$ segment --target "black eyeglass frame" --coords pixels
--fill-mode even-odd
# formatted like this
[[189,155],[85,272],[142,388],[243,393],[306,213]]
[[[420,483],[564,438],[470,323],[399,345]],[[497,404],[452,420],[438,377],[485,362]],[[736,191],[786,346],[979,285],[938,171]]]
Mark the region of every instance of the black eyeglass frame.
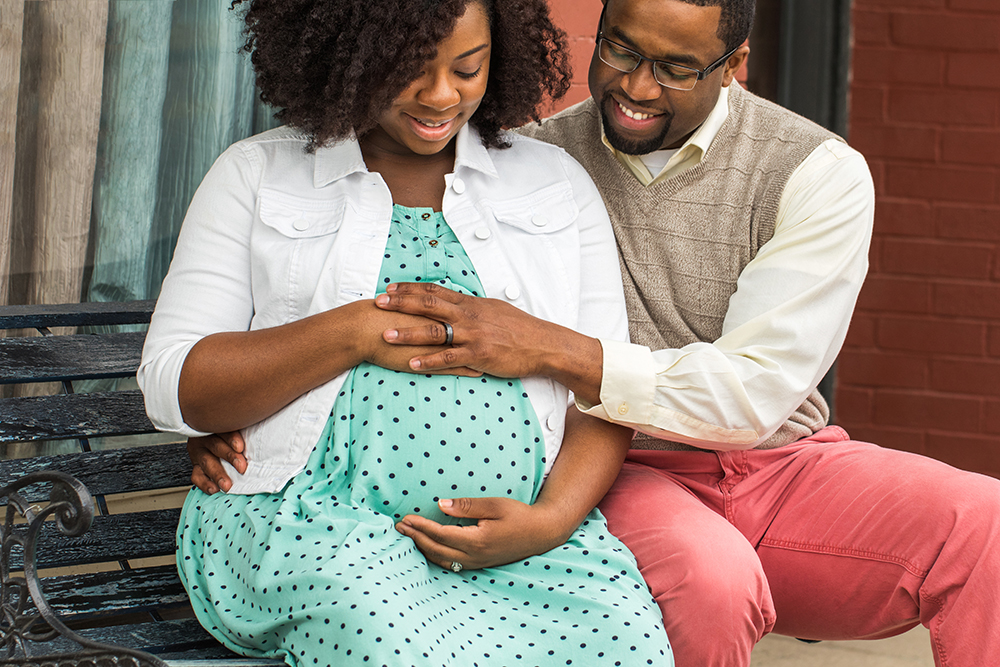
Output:
[[[687,66],[650,58],[605,36],[603,32],[604,10],[602,10],[598,31],[596,36],[598,55],[602,62],[616,70],[625,73],[632,73],[645,61],[652,63],[654,79],[661,86],[672,89],[685,91],[693,89],[697,82],[702,80],[727,61],[739,48],[738,46],[701,70]],[[678,88],[672,85],[665,84],[656,77],[656,64],[663,65],[688,71],[695,74],[697,78],[690,88]],[[606,41],[620,49],[640,59],[631,70],[623,70],[600,57],[601,41]]]

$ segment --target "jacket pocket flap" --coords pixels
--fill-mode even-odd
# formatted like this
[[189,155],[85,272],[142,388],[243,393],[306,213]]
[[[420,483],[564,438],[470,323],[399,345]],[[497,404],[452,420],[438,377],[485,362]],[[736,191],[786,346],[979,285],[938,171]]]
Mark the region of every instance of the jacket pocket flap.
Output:
[[580,213],[570,185],[566,183],[558,183],[522,197],[500,201],[483,200],[483,204],[490,210],[498,221],[532,234],[544,234],[561,230],[573,223]]
[[326,200],[315,200],[293,196],[283,192],[261,188],[259,195],[259,215],[262,222],[269,227],[290,238],[304,238],[320,236],[336,232],[341,225],[344,217],[346,202],[344,197]]

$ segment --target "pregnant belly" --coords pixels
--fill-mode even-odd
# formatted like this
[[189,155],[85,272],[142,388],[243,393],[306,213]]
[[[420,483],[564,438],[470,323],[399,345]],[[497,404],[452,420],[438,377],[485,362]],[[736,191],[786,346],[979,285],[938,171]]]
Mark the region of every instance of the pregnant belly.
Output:
[[437,501],[442,498],[502,496],[532,503],[542,480],[544,445],[536,417],[520,381],[488,377],[475,378],[399,373],[363,363],[352,372],[334,406],[337,440],[345,442],[348,456],[341,469],[350,481],[352,500],[397,519],[413,512],[441,522],[456,522],[438,511]]

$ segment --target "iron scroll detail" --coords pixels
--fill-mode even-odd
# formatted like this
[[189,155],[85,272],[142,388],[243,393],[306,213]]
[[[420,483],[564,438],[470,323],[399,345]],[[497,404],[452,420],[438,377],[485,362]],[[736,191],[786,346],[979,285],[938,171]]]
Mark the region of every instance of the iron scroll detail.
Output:
[[[65,625],[51,608],[43,593],[36,566],[36,556],[39,536],[44,523],[53,517],[57,529],[69,538],[86,534],[94,520],[94,500],[87,488],[75,478],[59,471],[48,470],[31,473],[0,489],[0,501],[6,501],[7,509],[0,535],[0,656],[0,665],[27,667],[166,667],[166,663],[152,655],[138,650],[104,644],[82,637]],[[33,655],[32,647],[61,637],[79,645],[80,649],[74,652],[55,655]],[[51,484],[48,501],[44,507],[30,501],[22,491],[34,484]],[[22,551],[23,571],[12,570],[12,555],[18,550]]]

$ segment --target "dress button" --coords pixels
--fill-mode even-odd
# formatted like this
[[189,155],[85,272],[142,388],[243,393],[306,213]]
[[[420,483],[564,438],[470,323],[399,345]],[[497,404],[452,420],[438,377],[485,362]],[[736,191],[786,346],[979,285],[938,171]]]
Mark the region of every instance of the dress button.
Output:
[[505,291],[505,295],[508,299],[512,301],[518,299],[520,295],[520,291],[517,285],[513,284],[506,287]]
[[293,223],[293,227],[298,231],[304,231],[309,228],[310,225],[308,221],[303,218],[297,218]]
[[555,414],[551,414],[546,420],[546,427],[550,430],[555,430],[558,424],[558,419]]
[[534,215],[531,220],[534,225],[538,227],[543,227],[548,224],[548,220],[546,216],[542,215]]
[[626,403],[622,403],[619,407],[617,412],[621,415],[625,415],[628,413],[629,409]]
[[480,240],[484,240],[488,239],[491,235],[491,230],[487,227],[481,227],[475,230],[475,234],[476,238]]
[[452,187],[455,192],[460,195],[464,193],[466,189],[466,185],[462,179],[456,177],[452,182]]

